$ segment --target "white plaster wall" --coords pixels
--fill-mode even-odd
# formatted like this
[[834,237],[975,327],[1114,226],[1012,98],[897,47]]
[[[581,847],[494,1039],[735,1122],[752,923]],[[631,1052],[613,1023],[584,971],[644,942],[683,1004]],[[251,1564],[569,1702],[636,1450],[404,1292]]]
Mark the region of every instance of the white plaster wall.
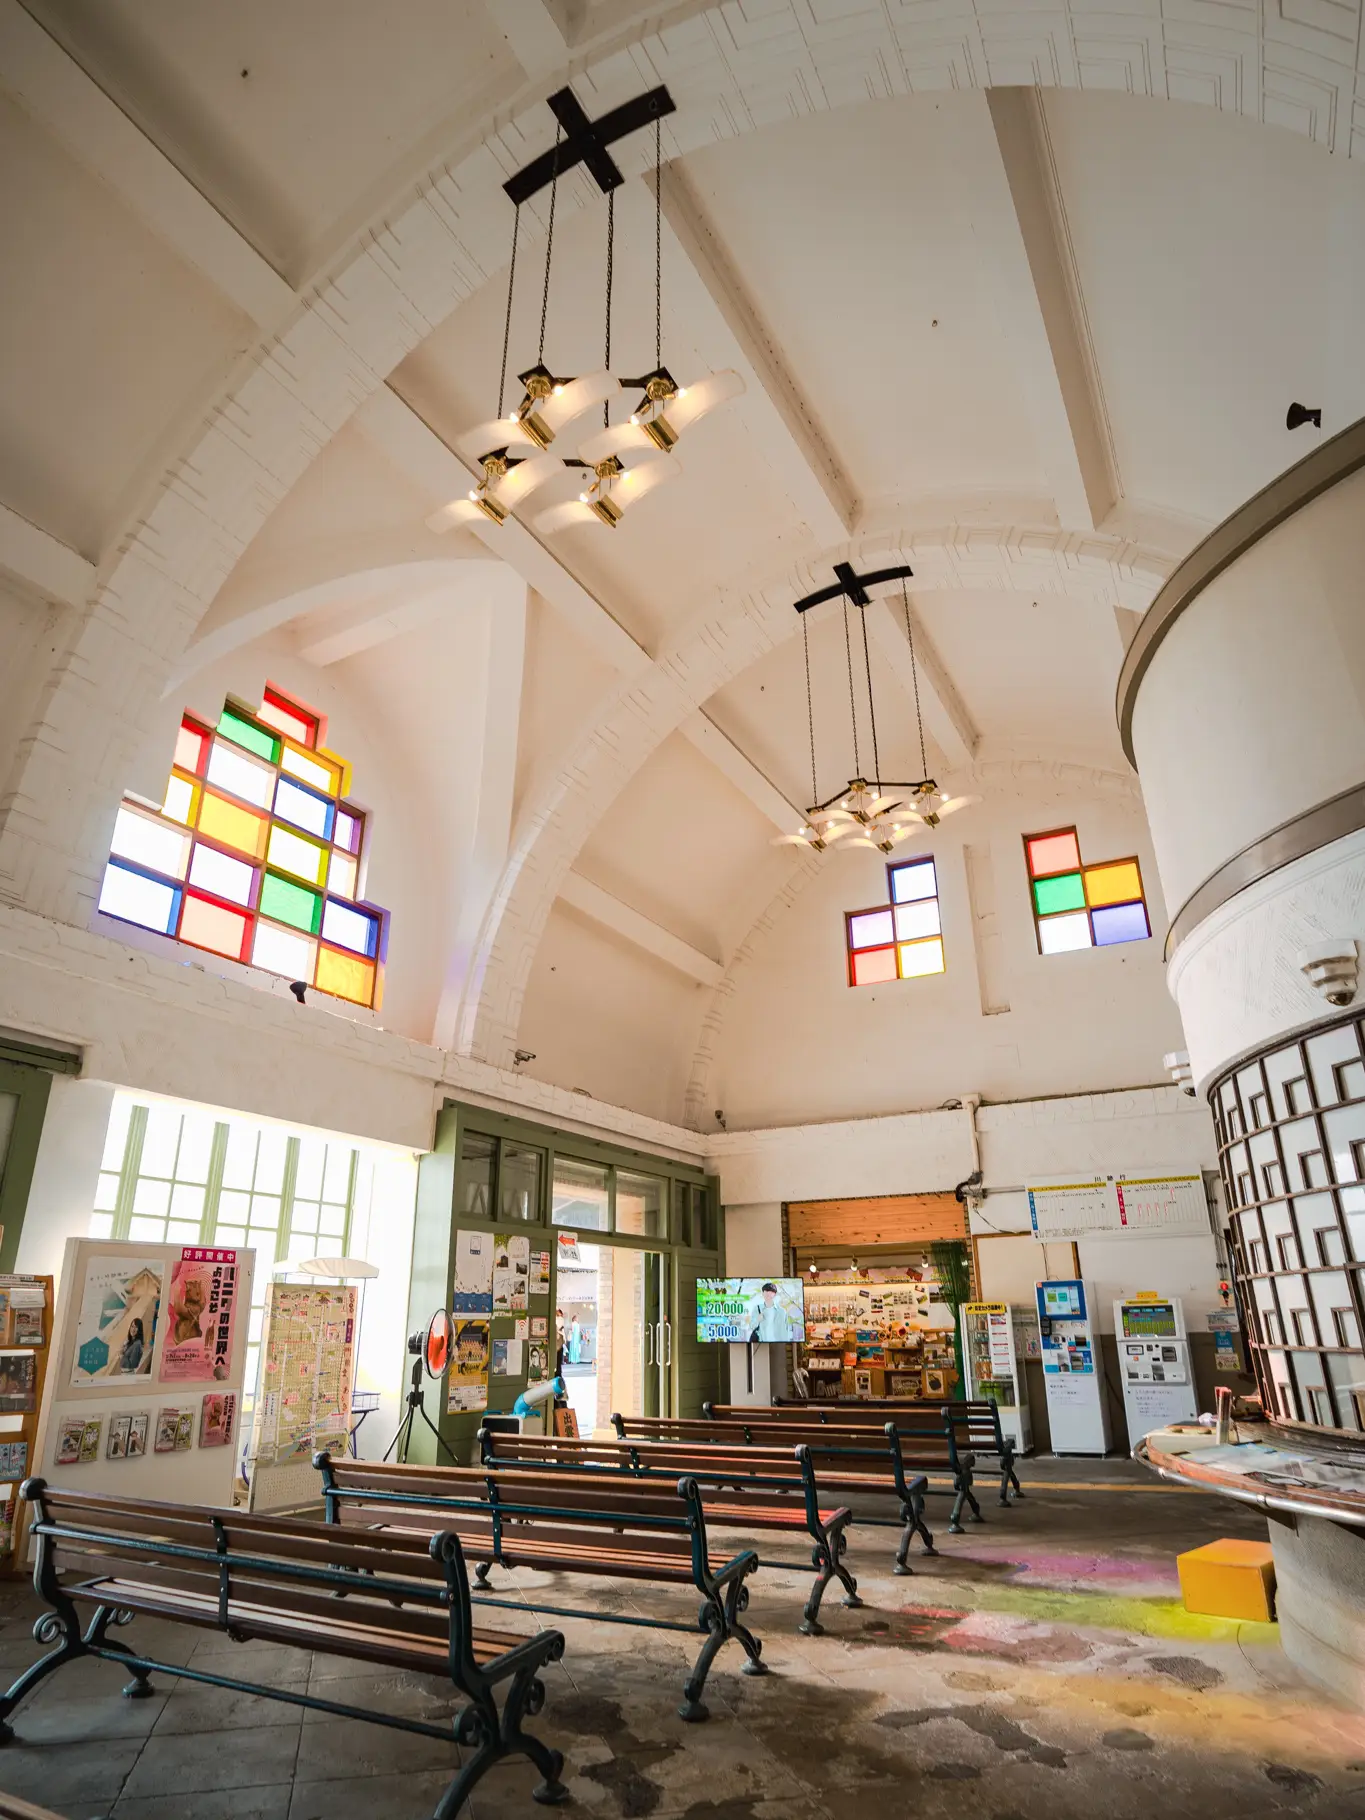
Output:
[[4,788],[21,738],[45,680],[69,632],[74,613],[0,574],[0,793]]
[[[844,913],[888,902],[885,858],[871,850],[830,851],[718,992],[706,1083],[699,1123],[722,1107],[732,1128],[890,1114],[975,1091],[1000,1100],[1120,1088],[1161,1079],[1161,1055],[1183,1045],[1179,1022],[1162,987],[1161,950],[1166,921],[1141,803],[1125,780],[1110,774],[1024,765],[993,767],[980,784],[984,800],[898,852],[897,859],[931,851],[937,863],[946,963],[943,976],[851,989],[846,974]],[[1101,950],[1043,957],[1037,951],[1022,836],[1075,823],[1084,863],[1139,856],[1148,900],[1152,939]],[[971,901],[964,849],[968,844],[989,850],[994,889],[991,906]],[[995,943],[984,993],[978,957],[978,935]],[[1002,999],[1009,1009],[984,1014]]]
[[1268,1043],[1282,1034],[1341,1014],[1313,989],[1297,964],[1301,949],[1328,939],[1354,940],[1365,965],[1365,835],[1364,831],[1332,843],[1275,872],[1240,893],[1205,920],[1178,947],[1169,968],[1169,987],[1180,1009],[1196,1083],[1203,1089],[1233,1058]]
[[782,1209],[780,1200],[754,1204],[726,1205],[725,1210],[725,1270],[727,1275],[741,1276],[778,1272],[783,1266],[781,1233]]
[[352,1254],[376,1264],[381,1274],[364,1285],[355,1388],[380,1394],[380,1406],[363,1421],[357,1447],[362,1458],[380,1459],[402,1418],[407,1385],[405,1342],[417,1176],[416,1158],[411,1154],[392,1151],[376,1154],[368,1205],[354,1209],[350,1247]]
[[18,1271],[58,1276],[67,1238],[87,1237],[115,1088],[99,1081],[55,1076],[52,1084],[15,1264]]
[[1365,565],[1365,472],[1358,472],[1297,512],[1231,565],[1188,606],[1159,647],[1138,692],[1133,717],[1133,742],[1167,902],[1174,912],[1218,866],[1270,830],[1365,778],[1365,611],[1360,588]]

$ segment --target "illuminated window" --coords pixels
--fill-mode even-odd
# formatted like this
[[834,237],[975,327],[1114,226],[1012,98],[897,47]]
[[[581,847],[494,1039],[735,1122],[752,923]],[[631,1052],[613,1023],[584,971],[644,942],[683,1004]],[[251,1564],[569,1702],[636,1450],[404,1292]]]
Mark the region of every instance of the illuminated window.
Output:
[[99,901],[102,913],[364,1006],[379,1008],[389,913],[355,897],[368,817],[347,800],[351,767],[325,748],[326,720],[269,685],[257,711],[229,696],[215,728],[186,715],[179,731],[166,796],[159,807],[129,794],[120,807]]
[[1082,865],[1075,827],[1024,838],[1039,952],[1045,955],[1147,939],[1151,934],[1137,858]]
[[945,971],[935,861],[928,857],[890,864],[887,868],[890,903],[845,914],[849,985],[858,986],[916,978]]

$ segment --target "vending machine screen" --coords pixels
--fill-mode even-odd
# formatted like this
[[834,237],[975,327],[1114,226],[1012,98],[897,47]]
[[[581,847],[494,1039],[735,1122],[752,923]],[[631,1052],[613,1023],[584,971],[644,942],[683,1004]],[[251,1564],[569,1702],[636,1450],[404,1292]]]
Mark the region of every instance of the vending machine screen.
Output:
[[1080,1285],[1076,1283],[1055,1283],[1043,1285],[1043,1313],[1052,1318],[1083,1318],[1083,1310]]

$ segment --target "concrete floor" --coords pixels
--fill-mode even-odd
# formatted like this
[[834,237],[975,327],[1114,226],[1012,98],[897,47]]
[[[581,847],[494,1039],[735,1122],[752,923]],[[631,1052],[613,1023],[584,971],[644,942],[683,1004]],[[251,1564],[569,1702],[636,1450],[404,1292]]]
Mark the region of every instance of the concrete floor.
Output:
[[[849,1553],[866,1605],[851,1612],[831,1597],[822,1638],[796,1634],[808,1575],[773,1568],[758,1574],[749,1616],[773,1673],[744,1679],[738,1649],[724,1651],[709,1684],[710,1723],[687,1727],[674,1716],[691,1642],[680,1636],[563,1619],[569,1645],[535,1729],[565,1752],[574,1811],[592,1815],[727,1820],[1224,1820],[1272,1814],[1365,1820],[1365,1721],[1303,1681],[1281,1655],[1275,1627],[1191,1618],[1179,1604],[1174,1555],[1220,1535],[1264,1535],[1264,1525],[1232,1504],[1161,1486],[1128,1463],[1025,1462],[1026,1500],[1007,1512],[985,1502],[986,1519],[901,1580],[889,1574],[893,1532],[864,1528]],[[124,1702],[114,1666],[83,1662],[54,1677],[14,1719],[19,1741],[0,1753],[0,1788],[85,1820],[426,1820],[453,1769],[455,1747],[163,1677],[155,1700]],[[238,1674],[431,1718],[451,1711],[447,1685],[363,1670],[362,1665],[140,1621],[127,1635],[176,1662],[217,1658]],[[559,1577],[552,1597],[692,1618],[697,1598]],[[0,1592],[0,1671],[15,1672],[34,1657],[32,1594],[16,1586]],[[519,1762],[494,1771],[475,1796],[474,1820],[532,1814],[530,1769]],[[499,1626],[531,1629],[533,1620],[497,1612]],[[547,1576],[517,1575],[523,1588],[552,1585]]]

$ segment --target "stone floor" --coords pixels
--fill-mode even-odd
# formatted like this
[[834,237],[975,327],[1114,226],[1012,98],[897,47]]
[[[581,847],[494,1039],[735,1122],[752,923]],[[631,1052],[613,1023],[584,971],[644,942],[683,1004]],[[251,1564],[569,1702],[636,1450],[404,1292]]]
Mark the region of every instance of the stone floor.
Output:
[[[802,1638],[796,1630],[808,1575],[776,1568],[759,1573],[749,1616],[773,1673],[745,1679],[737,1649],[724,1652],[709,1685],[710,1723],[686,1726],[674,1714],[692,1643],[683,1636],[563,1619],[569,1644],[536,1729],[565,1752],[574,1811],[591,1815],[726,1820],[1214,1820],[1276,1814],[1365,1820],[1365,1720],[1302,1681],[1281,1654],[1275,1627],[1191,1618],[1179,1604],[1174,1554],[1222,1534],[1264,1534],[1264,1526],[1228,1503],[1161,1486],[1124,1461],[1093,1468],[1048,1461],[1025,1465],[1026,1501],[1006,1512],[987,1502],[986,1519],[901,1580],[890,1575],[891,1531],[856,1532],[850,1559],[866,1604],[856,1611],[830,1600],[824,1637]],[[155,1700],[124,1702],[111,1664],[77,1663],[47,1684],[15,1718],[18,1741],[0,1754],[0,1788],[86,1820],[427,1820],[456,1763],[454,1746],[161,1677]],[[169,1661],[231,1664],[230,1671],[374,1708],[435,1717],[452,1710],[441,1683],[366,1671],[351,1663],[139,1621],[128,1634]],[[602,1597],[611,1607],[692,1617],[696,1599],[568,1578],[516,1575],[518,1587],[567,1604]],[[528,1766],[508,1763],[491,1774],[474,1797],[474,1820],[535,1813]],[[0,1593],[0,1673],[33,1660],[33,1597],[17,1587]],[[530,1614],[495,1614],[500,1627],[534,1628]]]

